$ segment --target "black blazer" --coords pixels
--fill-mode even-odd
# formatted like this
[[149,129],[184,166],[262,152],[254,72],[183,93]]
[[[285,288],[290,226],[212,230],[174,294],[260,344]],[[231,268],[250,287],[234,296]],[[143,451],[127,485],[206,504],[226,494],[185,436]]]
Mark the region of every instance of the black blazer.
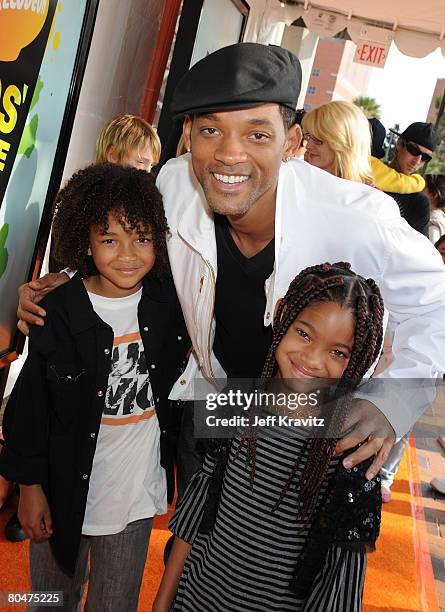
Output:
[[[70,572],[74,571],[84,517],[90,476],[107,388],[113,341],[113,330],[100,319],[93,309],[80,275],[76,274],[71,280],[45,297],[42,303],[47,315],[44,327],[33,326],[30,333],[29,354],[11,394],[3,420],[4,446],[0,456],[0,473],[9,480],[24,484],[41,484],[47,496],[53,519],[53,535],[50,541],[54,553],[60,564]],[[173,474],[176,431],[178,427],[178,407],[168,400],[168,394],[179,375],[190,344],[172,280],[159,280],[149,273],[143,283],[142,296],[138,306],[138,319],[161,431],[161,463],[168,473]]]

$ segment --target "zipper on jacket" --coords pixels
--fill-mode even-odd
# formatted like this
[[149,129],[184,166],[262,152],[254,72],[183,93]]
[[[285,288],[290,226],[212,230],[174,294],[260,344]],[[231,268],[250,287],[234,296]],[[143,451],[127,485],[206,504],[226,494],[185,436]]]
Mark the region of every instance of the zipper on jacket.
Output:
[[207,346],[208,360],[209,370],[213,379],[215,377],[212,366],[211,357],[212,350],[210,346],[211,338],[211,333],[213,316],[215,303],[216,285],[216,280],[213,268],[211,264],[208,260],[205,260],[208,267],[210,271],[212,282],[213,280],[213,296],[212,303],[211,314],[208,332]]

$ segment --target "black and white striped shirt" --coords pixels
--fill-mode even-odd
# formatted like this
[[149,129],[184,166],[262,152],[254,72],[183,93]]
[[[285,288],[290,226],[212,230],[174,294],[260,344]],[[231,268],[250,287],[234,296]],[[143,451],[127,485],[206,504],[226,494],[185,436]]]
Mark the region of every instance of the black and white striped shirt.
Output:
[[[214,526],[209,534],[198,533],[214,466],[214,460],[207,456],[202,469],[194,476],[170,523],[170,529],[179,537],[193,545],[185,564],[173,610],[195,612],[360,612],[366,564],[366,553],[330,546],[324,565],[314,581],[309,597],[304,601],[289,589],[299,552],[303,550],[311,526],[297,521],[298,494],[292,486],[277,509],[272,511],[295,462],[299,458],[298,476],[306,461],[302,437],[292,435],[279,438],[258,438],[257,442],[255,483],[252,490],[249,483],[250,472],[246,468],[246,449],[242,449],[238,457],[234,460],[239,437],[232,442],[230,457],[225,471],[220,501]],[[332,460],[328,474],[322,487],[323,494],[338,462],[338,458]]]

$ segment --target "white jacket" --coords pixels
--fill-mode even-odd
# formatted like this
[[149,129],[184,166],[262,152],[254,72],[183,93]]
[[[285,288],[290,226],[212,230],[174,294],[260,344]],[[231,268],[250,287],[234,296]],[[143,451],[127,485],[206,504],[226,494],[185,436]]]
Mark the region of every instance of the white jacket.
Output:
[[[398,207],[392,198],[373,188],[337,178],[301,160],[295,160],[281,165],[278,185],[275,224],[275,269],[266,283],[267,306],[264,315],[265,326],[272,323],[275,302],[285,294],[292,279],[304,268],[324,262],[350,261],[353,270],[365,277],[373,278],[381,290],[386,307],[397,324],[393,348],[395,361],[380,376],[398,378],[430,378],[445,370],[445,269],[441,257],[428,240],[410,227],[400,216]],[[167,163],[160,172],[157,183],[163,197],[171,235],[167,243],[174,280],[195,352],[184,374],[172,390],[171,398],[189,400],[194,398],[193,380],[203,376],[208,379],[225,377],[223,370],[213,355],[215,281],[217,273],[217,256],[213,216],[207,205],[203,192],[193,172],[190,153]],[[395,414],[393,402],[387,393],[373,401],[387,417],[398,435],[403,435],[411,426],[425,406]]]

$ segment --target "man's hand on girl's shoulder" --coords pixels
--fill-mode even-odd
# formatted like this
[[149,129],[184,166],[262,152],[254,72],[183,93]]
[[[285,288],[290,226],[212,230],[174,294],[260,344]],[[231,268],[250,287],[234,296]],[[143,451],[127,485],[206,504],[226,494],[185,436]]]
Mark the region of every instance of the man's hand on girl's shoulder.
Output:
[[340,454],[364,442],[358,449],[343,460],[344,468],[351,468],[371,457],[376,456],[366,473],[366,477],[369,481],[376,476],[386,459],[395,441],[395,433],[393,428],[382,412],[372,403],[364,399],[360,399],[353,402],[353,408],[344,426],[344,431],[349,431],[336,445],[336,454]]
[[38,306],[38,304],[46,294],[50,293],[54,289],[69,280],[68,275],[64,272],[59,273],[49,273],[38,279],[20,286],[18,291],[19,295],[19,303],[17,311],[17,316],[19,320],[17,326],[20,331],[26,335],[30,334],[28,324],[43,326],[46,313],[44,309]]

